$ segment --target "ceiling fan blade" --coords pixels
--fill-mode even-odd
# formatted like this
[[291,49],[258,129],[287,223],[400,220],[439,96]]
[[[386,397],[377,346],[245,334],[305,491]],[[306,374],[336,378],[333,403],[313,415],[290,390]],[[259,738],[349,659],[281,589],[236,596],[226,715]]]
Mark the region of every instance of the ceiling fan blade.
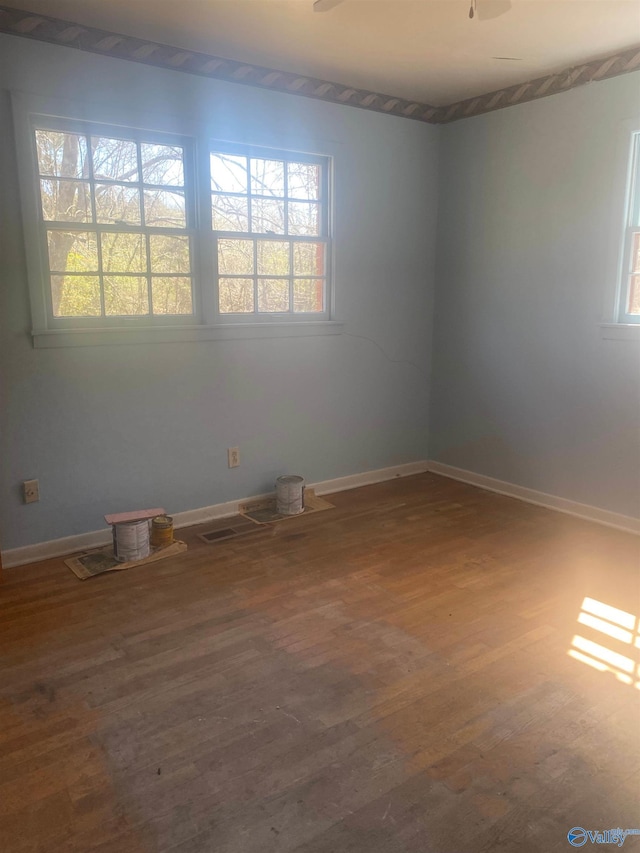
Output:
[[512,7],[510,0],[478,0],[477,5],[477,15],[480,20],[489,20],[500,16],[509,11]]
[[313,12],[323,12],[328,11],[338,5],[343,0],[316,0],[313,4]]

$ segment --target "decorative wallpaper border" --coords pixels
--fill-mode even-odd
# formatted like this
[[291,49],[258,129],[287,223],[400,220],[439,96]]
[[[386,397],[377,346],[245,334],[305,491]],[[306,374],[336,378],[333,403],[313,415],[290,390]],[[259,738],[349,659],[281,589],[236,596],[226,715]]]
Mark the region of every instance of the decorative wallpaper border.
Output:
[[640,46],[527,82],[440,107],[309,77],[170,46],[5,6],[0,6],[0,32],[74,48],[98,54],[211,78],[263,88],[435,124],[445,123],[478,115],[562,92],[589,83],[628,73],[640,69]]
[[226,81],[254,86],[428,122],[436,122],[439,109],[430,105],[352,87],[320,79],[282,71],[170,46],[4,6],[0,6],[0,32],[21,36],[117,58]]
[[640,68],[640,45],[626,51],[566,69],[560,72],[451,104],[440,109],[436,123],[445,123],[501,109],[563,92],[579,86],[632,72]]

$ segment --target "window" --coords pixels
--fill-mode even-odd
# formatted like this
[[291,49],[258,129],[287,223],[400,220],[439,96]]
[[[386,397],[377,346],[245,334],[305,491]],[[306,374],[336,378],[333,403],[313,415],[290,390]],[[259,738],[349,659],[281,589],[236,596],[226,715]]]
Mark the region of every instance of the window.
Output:
[[325,159],[226,147],[212,150],[210,158],[212,210],[212,219],[216,248],[218,309],[221,315],[243,318],[285,315],[289,317],[326,315],[327,309],[327,262],[328,244],[327,165]]
[[123,108],[109,108],[108,123],[98,120],[99,106],[85,103],[73,110],[67,102],[12,92],[35,347],[226,338],[339,334],[343,325],[333,320],[330,220],[331,156],[213,142],[208,125],[161,114],[143,121],[150,129],[134,128],[140,116]]
[[91,132],[48,121],[34,127],[38,171],[42,242],[45,247],[48,277],[47,302],[53,322],[110,320],[193,317],[192,211],[185,181],[185,145],[156,140],[152,137],[112,131]]
[[640,323],[640,131],[632,135],[632,149],[627,212],[626,217],[622,261],[622,276],[620,288],[620,299],[619,322],[624,323]]

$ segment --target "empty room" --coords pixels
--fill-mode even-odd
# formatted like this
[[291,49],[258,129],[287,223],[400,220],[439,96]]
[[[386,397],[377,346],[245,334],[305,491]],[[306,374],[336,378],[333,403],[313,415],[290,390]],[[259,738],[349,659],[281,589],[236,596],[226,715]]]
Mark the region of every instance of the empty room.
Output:
[[0,4],[0,853],[552,853],[580,848],[640,850],[640,0],[11,0]]

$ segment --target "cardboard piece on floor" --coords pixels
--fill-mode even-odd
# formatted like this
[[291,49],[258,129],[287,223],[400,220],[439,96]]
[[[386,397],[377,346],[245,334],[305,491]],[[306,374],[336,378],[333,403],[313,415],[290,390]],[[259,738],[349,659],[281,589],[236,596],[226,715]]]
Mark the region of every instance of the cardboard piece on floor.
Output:
[[266,524],[278,522],[334,508],[333,504],[322,498],[317,496],[313,488],[306,488],[304,494],[304,512],[291,516],[283,515],[277,512],[275,496],[257,500],[240,503],[238,508],[241,515],[258,524]]
[[186,543],[176,540],[169,546],[153,549],[151,554],[147,557],[139,560],[122,563],[115,559],[112,546],[108,546],[88,552],[79,554],[65,560],[65,564],[70,568],[79,579],[84,580],[108,572],[125,570],[143,565],[182,553],[188,549]]

